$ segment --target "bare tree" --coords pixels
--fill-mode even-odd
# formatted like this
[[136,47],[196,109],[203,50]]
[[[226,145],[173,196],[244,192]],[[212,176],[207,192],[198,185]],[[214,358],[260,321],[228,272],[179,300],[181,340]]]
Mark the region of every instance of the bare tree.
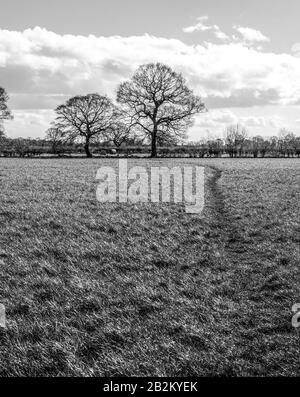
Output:
[[93,139],[102,134],[104,135],[111,127],[113,123],[115,115],[115,108],[111,101],[108,97],[97,94],[89,94],[85,96],[76,96],[70,99],[64,104],[57,107],[55,111],[57,112],[56,124],[67,137],[71,140],[76,140],[80,138],[84,140],[84,147],[87,157],[92,157],[92,154],[90,150],[90,144]]
[[116,147],[120,147],[124,143],[126,143],[135,135],[133,131],[134,129],[130,122],[126,113],[120,109],[115,108],[115,116],[113,122],[110,127],[105,134],[108,141],[112,142]]
[[238,153],[240,157],[241,156],[243,152],[243,148],[245,141],[247,137],[247,133],[246,129],[242,126],[238,124],[236,125],[231,125],[227,127],[225,135],[225,140],[230,157],[237,157]]
[[160,63],[150,64],[140,66],[133,76],[131,80],[125,82],[120,85],[117,94],[117,101],[123,105],[131,121],[131,125],[141,129],[151,142],[151,157],[157,157],[157,139],[164,135],[176,137],[179,140],[184,137],[187,129],[193,122],[193,116],[205,110],[205,107],[200,97],[195,96],[191,90],[187,87],[186,82],[182,75],[175,72],[168,66]]
[[67,140],[64,133],[60,127],[55,125],[53,127],[49,128],[46,132],[46,137],[47,141],[51,143],[51,150],[53,154],[57,154],[58,150]]
[[171,133],[165,132],[161,133],[160,130],[157,136],[157,145],[158,147],[171,146],[175,146],[178,142],[177,136]]
[[292,132],[291,132],[285,137],[286,145],[286,146],[288,150],[288,157],[292,156],[293,158],[296,153],[296,150],[298,145],[297,143],[297,139],[296,135]]
[[108,140],[113,143],[116,147],[120,147],[123,143],[125,143],[128,137],[128,135],[124,130],[122,125],[118,124],[115,127],[110,129],[107,135]]
[[13,117],[10,110],[7,105],[7,103],[9,99],[8,95],[5,90],[4,88],[0,87],[0,136],[4,136],[4,131],[3,120],[9,120],[13,118]]
[[217,157],[221,157],[224,145],[224,143],[222,139],[212,139],[214,140],[209,140],[206,142],[208,151],[208,154],[211,156]]
[[285,157],[286,153],[288,157],[292,156],[293,158],[295,154],[296,154],[298,145],[297,138],[295,134],[293,132],[284,128],[279,131],[279,140],[281,145],[281,151],[284,155]]

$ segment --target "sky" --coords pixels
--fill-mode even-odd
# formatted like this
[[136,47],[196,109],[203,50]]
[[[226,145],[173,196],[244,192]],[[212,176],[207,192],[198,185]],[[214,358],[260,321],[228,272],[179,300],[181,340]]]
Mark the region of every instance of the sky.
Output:
[[300,135],[300,25],[298,21],[300,13],[300,0],[208,0],[112,0],[108,1],[96,0],[50,0],[0,0],[0,83],[10,95],[9,105],[14,115],[14,120],[5,123],[7,134],[12,137],[43,137],[55,117],[54,108],[74,95],[96,92],[108,95],[115,99],[117,86],[123,81],[130,78],[140,64],[159,61],[168,64],[175,70],[183,74],[188,84],[197,95],[201,95],[209,111],[196,117],[194,126],[189,132],[190,139],[195,141],[205,137],[222,136],[228,124],[242,123],[252,136],[259,135],[268,136],[277,135],[280,128],[287,128]]

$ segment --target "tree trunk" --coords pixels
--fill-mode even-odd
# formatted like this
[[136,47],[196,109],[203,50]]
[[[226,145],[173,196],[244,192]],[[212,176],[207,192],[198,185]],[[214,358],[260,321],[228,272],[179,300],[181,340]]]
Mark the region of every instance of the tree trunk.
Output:
[[157,156],[157,126],[154,126],[152,134],[151,149],[151,158],[156,158]]
[[86,141],[84,147],[86,154],[87,158],[92,158],[92,153],[90,151],[90,140],[87,136]]

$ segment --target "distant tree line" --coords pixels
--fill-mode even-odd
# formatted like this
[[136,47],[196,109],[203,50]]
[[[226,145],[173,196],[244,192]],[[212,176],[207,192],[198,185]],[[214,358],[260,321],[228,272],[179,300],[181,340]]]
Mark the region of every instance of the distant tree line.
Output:
[[206,139],[186,145],[186,132],[193,123],[195,115],[207,111],[202,100],[189,89],[182,75],[173,71],[169,66],[158,63],[139,66],[130,80],[124,82],[118,87],[116,103],[106,96],[97,93],[72,97],[55,109],[56,116],[44,139],[19,138],[15,139],[6,137],[4,133],[3,120],[11,119],[12,115],[7,105],[8,96],[5,90],[0,87],[0,155],[5,156],[33,157],[47,155],[61,156],[84,155],[88,157],[114,155],[148,155],[152,157],[163,156],[218,157],[227,156],[232,158],[239,157],[300,157],[300,137],[285,129],[281,130],[277,137],[265,138],[260,136],[249,137],[245,128],[239,124],[227,126],[224,138]]
[[[277,136],[269,137],[265,138],[260,136],[250,137],[244,134],[240,135],[236,132],[243,130],[241,126],[229,126],[227,130],[224,138],[206,139],[202,139],[196,142],[191,142],[184,144],[176,144],[166,141],[159,141],[157,148],[157,155],[160,157],[229,157],[233,158],[246,157],[258,158],[271,157],[296,157],[300,158],[300,137],[285,129],[282,129]],[[20,138],[14,139],[2,136],[0,140],[0,156],[11,157],[30,157],[53,156],[58,157],[81,156],[87,156],[82,143],[68,142],[60,139],[55,133],[55,131],[51,131],[45,139]],[[93,141],[90,145],[90,150],[94,156],[138,156],[143,155],[147,156],[151,155],[151,144],[145,142],[138,137],[131,137],[117,144],[112,139]]]

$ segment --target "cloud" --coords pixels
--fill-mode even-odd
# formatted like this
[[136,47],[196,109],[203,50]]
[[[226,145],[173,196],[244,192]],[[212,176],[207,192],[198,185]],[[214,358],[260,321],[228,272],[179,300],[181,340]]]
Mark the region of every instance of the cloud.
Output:
[[292,53],[294,53],[294,55],[300,57],[300,43],[295,43],[292,47]]
[[37,137],[44,133],[49,127],[51,122],[55,116],[53,110],[23,109],[25,110],[14,110],[14,119],[13,123],[7,122],[6,127],[8,133],[10,137],[21,137],[19,136],[28,137]]
[[[60,35],[38,27],[20,32],[0,30],[0,69],[1,81],[11,96],[10,105],[13,110],[40,109],[53,109],[72,95],[93,92],[106,93],[114,98],[118,84],[131,76],[138,65],[150,62],[165,62],[184,75],[195,92],[202,96],[210,111],[217,108],[235,108],[270,105],[288,105],[300,103],[300,58],[292,54],[277,54],[260,51],[241,42],[195,45],[188,45],[179,40],[146,35],[126,37],[115,36],[107,37]],[[15,121],[7,124],[25,128],[23,124],[14,125]],[[44,113],[40,115],[48,121]]]
[[258,30],[247,27],[235,26],[232,28],[237,31],[242,37],[242,38],[245,42],[252,43],[259,43],[268,42],[271,40],[263,34]]
[[40,28],[36,28],[18,32],[0,30],[0,68],[2,80],[5,84],[8,91],[13,94],[12,98],[17,107],[25,106],[24,94],[33,105],[37,97],[47,108],[73,94],[92,92],[105,92],[113,96],[118,84],[123,80],[129,78],[140,64],[158,61],[166,63],[183,73],[197,93],[208,99],[210,106],[246,106],[282,103],[280,104],[296,103],[300,98],[300,59],[292,55],[267,53],[249,47],[240,43],[188,45],[179,40],[156,37],[147,35],[126,37],[115,36],[107,37],[59,35]]
[[276,129],[283,128],[285,123],[284,124],[284,120],[281,117],[277,116],[275,116],[269,119],[269,123],[271,127]]
[[249,135],[252,136],[258,135],[269,136],[275,133],[274,130],[278,130],[284,126],[284,122],[282,118],[278,116],[267,117],[250,115],[251,116],[239,116],[236,112],[226,109],[216,109],[197,117],[195,125],[191,130],[191,135],[193,140],[198,140],[206,134],[212,137],[218,137],[222,136],[228,126],[238,124],[242,125],[246,128]]
[[249,45],[255,45],[259,43],[269,42],[271,40],[258,30],[252,28],[239,26],[233,26],[234,30],[239,33],[240,37],[234,35],[230,37],[230,36],[223,32],[218,25],[211,25],[205,24],[209,17],[205,16],[201,17],[197,18],[197,23],[193,25],[183,28],[183,32],[186,33],[205,32],[209,31],[213,33],[216,38],[223,41],[229,41],[229,40],[237,42],[243,42]]
[[211,128],[215,129],[224,128],[225,125],[237,123],[238,122],[238,118],[237,117],[232,111],[228,110],[213,110],[208,113],[206,113],[196,118],[195,126],[201,128]]
[[203,32],[211,29],[211,26],[209,26],[205,25],[204,21],[208,20],[208,17],[206,16],[201,16],[203,17],[198,17],[197,20],[200,21],[196,24],[183,28],[183,32],[186,33],[193,33],[199,31]]
[[262,117],[250,116],[248,117],[242,117],[239,119],[239,123],[240,123],[247,127],[259,128],[260,127],[266,127],[267,123],[267,121],[265,117]]
[[265,89],[258,89],[250,87],[248,88],[236,89],[231,91],[229,96],[225,96],[215,95],[208,96],[206,103],[208,107],[218,108],[231,107],[243,107],[248,108],[248,107],[269,105],[278,103],[280,99],[279,92],[275,89],[271,88]]
[[200,127],[222,129],[229,125],[236,124],[241,124],[247,127],[251,127],[256,128],[261,127],[265,127],[273,122],[273,119],[264,117],[250,116],[244,117],[240,117],[232,111],[224,109],[219,109],[217,110],[213,110],[210,112],[197,118],[196,125]]
[[204,22],[208,20],[208,16],[197,17],[198,22],[194,25],[192,25],[188,27],[183,28],[183,32],[186,33],[202,32],[211,31],[215,36],[217,38],[220,40],[228,40],[229,36],[224,33],[217,25],[206,25]]
[[216,26],[218,28],[214,30],[214,33],[217,39],[221,40],[225,41],[230,39],[230,37],[222,31]]

